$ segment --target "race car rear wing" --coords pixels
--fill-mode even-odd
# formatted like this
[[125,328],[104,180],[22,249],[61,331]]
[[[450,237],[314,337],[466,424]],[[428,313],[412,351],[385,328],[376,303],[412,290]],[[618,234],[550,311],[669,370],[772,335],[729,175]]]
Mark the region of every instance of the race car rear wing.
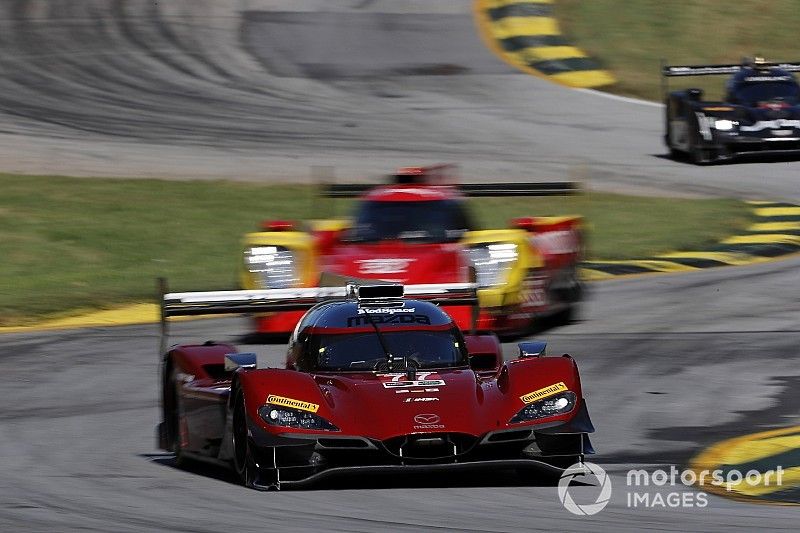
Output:
[[679,77],[721,75],[735,74],[745,67],[752,66],[757,69],[779,68],[789,72],[800,72],[800,62],[766,62],[760,59],[751,65],[745,64],[690,65],[667,65],[665,60],[661,60],[661,81],[662,95],[666,96],[669,90],[667,80],[671,77]]
[[[359,297],[358,289],[367,289],[354,284],[343,286],[254,290],[183,292],[169,293],[166,280],[159,277],[158,284],[161,332],[160,355],[165,352],[168,333],[168,318],[176,316],[189,316],[306,310],[323,301],[355,299]],[[426,301],[443,306],[471,306],[473,311],[472,320],[473,331],[477,322],[478,306],[477,283],[451,283],[449,284],[420,284],[403,286],[404,297]]]
[[[470,197],[496,197],[519,196],[562,196],[578,194],[580,191],[579,184],[575,182],[549,182],[523,183],[496,183],[462,184],[454,185],[463,195]],[[329,184],[323,191],[323,196],[333,198],[343,198],[358,197],[374,189],[376,184]]]
[[[717,75],[734,74],[738,72],[746,65],[739,64],[731,65],[666,65],[662,63],[662,76],[668,77],[681,76],[696,76]],[[785,63],[773,62],[761,62],[756,65],[757,69],[778,68],[791,72],[800,72],[800,62]]]

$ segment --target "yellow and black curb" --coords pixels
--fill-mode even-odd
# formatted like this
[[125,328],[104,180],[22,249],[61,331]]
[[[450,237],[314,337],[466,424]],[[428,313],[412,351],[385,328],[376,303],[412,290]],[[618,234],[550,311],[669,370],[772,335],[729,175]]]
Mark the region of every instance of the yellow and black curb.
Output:
[[727,238],[719,243],[704,250],[666,253],[648,259],[609,261],[595,261],[585,262],[582,266],[582,276],[588,280],[601,280],[623,275],[674,272],[683,272],[712,267],[752,264],[800,252],[800,206],[788,203],[762,202],[749,202],[756,221],[741,234]]
[[[692,271],[704,268],[733,265],[743,265],[761,262],[800,252],[800,206],[787,203],[763,202],[749,202],[757,219],[743,234],[727,238],[717,245],[706,250],[693,252],[672,252],[649,259],[618,261],[595,261],[583,263],[581,270],[581,277],[588,281],[597,281],[627,275]],[[0,326],[0,334],[93,327],[102,327],[153,323],[159,320],[159,308],[155,303],[139,303],[112,310],[101,310],[78,316],[55,319],[36,324],[21,326]],[[192,317],[180,317],[187,320]]]
[[482,38],[489,48],[504,61],[525,72],[571,87],[586,88],[598,87],[616,83],[615,78],[582,50],[571,45],[561,33],[559,23],[552,13],[554,0],[474,0],[475,20]]
[[704,476],[705,482],[697,484],[700,490],[748,502],[793,505],[800,504],[800,426],[785,428],[746,435],[720,442],[704,450],[692,459],[689,466],[694,471],[697,478]]

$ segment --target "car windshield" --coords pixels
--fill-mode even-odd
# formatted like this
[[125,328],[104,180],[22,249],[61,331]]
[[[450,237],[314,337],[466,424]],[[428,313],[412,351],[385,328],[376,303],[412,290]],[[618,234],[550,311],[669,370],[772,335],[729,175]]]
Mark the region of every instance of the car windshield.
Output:
[[437,200],[435,201],[409,202],[368,201],[361,204],[352,227],[345,236],[345,240],[352,242],[372,242],[386,240],[405,240],[434,243],[456,241],[460,239],[464,232],[472,228],[464,209],[461,203],[453,200]]
[[[381,330],[386,345],[396,361],[403,359],[407,362],[413,361],[418,368],[441,368],[462,366],[466,364],[465,350],[462,340],[451,331],[391,331]],[[387,359],[377,334],[373,331],[357,334],[314,335],[309,341],[308,349],[310,354],[317,354],[317,370],[354,371],[374,370]]]
[[797,105],[800,100],[800,88],[797,83],[790,81],[777,81],[775,82],[763,82],[743,83],[738,86],[735,92],[735,97],[741,104],[749,106],[756,106],[760,102],[767,102],[779,99],[786,101],[789,105]]

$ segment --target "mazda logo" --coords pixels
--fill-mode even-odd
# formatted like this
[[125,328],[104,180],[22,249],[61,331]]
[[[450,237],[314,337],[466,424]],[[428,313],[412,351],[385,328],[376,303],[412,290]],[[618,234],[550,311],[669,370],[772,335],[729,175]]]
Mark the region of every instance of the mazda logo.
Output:
[[431,425],[436,424],[440,422],[440,417],[435,414],[419,414],[414,417],[414,421],[418,424],[423,425]]

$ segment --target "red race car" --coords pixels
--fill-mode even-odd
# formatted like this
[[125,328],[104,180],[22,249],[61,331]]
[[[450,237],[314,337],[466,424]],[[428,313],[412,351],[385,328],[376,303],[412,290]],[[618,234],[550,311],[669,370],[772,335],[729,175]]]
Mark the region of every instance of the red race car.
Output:
[[[392,184],[383,186],[341,185],[328,189],[329,196],[362,196],[353,220],[313,220],[305,232],[286,221],[269,221],[264,224],[264,231],[247,234],[244,239],[239,284],[245,289],[313,287],[350,280],[378,279],[408,284],[452,283],[476,281],[479,287],[480,312],[479,327],[507,336],[528,332],[534,321],[545,316],[556,316],[559,323],[568,321],[583,292],[576,272],[584,248],[581,218],[577,216],[517,218],[505,229],[478,229],[468,211],[465,196],[522,196],[570,194],[577,190],[573,183],[511,183],[450,185],[451,166],[400,169]],[[280,312],[255,316],[255,330],[262,333],[283,333],[292,331],[302,312]],[[461,328],[468,326],[469,316],[454,315]]]
[[176,345],[163,352],[162,392],[163,421],[159,426],[159,447],[175,453],[179,463],[188,459],[210,461],[233,467],[244,485],[260,489],[300,486],[341,473],[486,470],[501,468],[536,469],[561,467],[582,461],[585,453],[594,453],[587,435],[593,431],[575,362],[570,356],[545,357],[543,342],[520,342],[518,358],[504,363],[500,345],[494,333],[462,332],[444,309],[475,305],[477,298],[472,284],[406,286],[392,285],[165,294],[162,299],[162,326],[166,334],[167,318],[179,315],[306,309],[288,344],[285,368],[257,368],[255,353],[238,353],[235,346],[210,342],[193,345]]

